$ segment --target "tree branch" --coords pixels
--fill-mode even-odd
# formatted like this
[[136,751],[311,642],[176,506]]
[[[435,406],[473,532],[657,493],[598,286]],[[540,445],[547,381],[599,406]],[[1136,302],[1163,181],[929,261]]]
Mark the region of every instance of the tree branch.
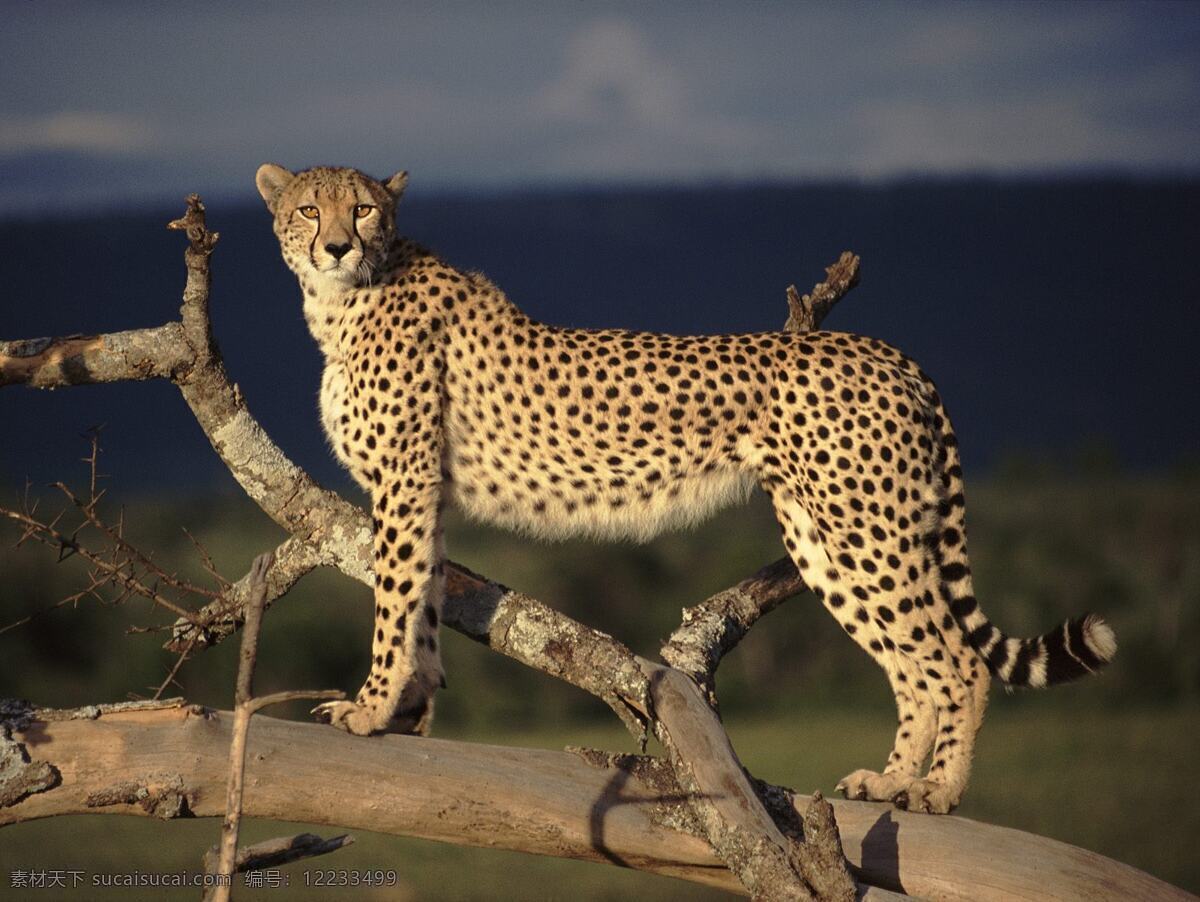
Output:
[[[197,649],[218,644],[238,630],[244,623],[251,587],[251,574],[248,573],[225,589],[216,599],[193,612],[202,627],[183,619],[177,621],[172,630],[172,638],[164,645],[169,651],[181,652],[194,641]],[[280,544],[273,552],[275,562],[266,575],[264,609],[269,608],[271,600],[281,598],[304,576],[324,561],[320,550],[293,536]]]
[[87,336],[82,335],[0,342],[0,386],[22,384],[37,388],[54,388],[74,385],[146,380],[154,378],[174,379],[191,365],[194,357],[184,341],[182,323],[172,322],[159,327]]
[[814,858],[814,848],[803,841],[803,834],[786,838],[759,799],[717,717],[694,682],[679,671],[643,660],[639,662],[650,683],[657,735],[666,751],[676,778],[699,821],[701,835],[708,839],[720,858],[757,900],[831,899],[852,900],[856,898],[856,885],[848,873],[835,827],[832,838],[836,853]]
[[[746,893],[705,841],[684,828],[694,817],[670,769],[660,759],[507,748],[396,735],[362,739],[323,726],[257,717],[246,749],[253,771],[244,799],[245,815],[368,830],[455,843],[610,863]],[[982,902],[1019,898],[1142,899],[1185,900],[1191,896],[1131,867],[1056,841],[955,817],[933,817],[899,811],[885,804],[832,800],[844,846],[859,879],[868,885],[928,898],[968,898]],[[75,813],[161,815],[125,787],[175,794],[182,802],[169,813],[222,817],[233,714],[183,706],[102,714],[32,710],[13,738],[62,776],[56,785],[0,809],[0,825]],[[767,786],[774,800],[803,822],[810,799]]]
[[684,609],[682,623],[670,636],[659,651],[664,661],[693,678],[705,693],[709,705],[718,710],[715,686],[715,671],[722,658],[738,644],[758,619],[792,596],[807,589],[791,558],[781,558],[734,586],[724,590],[695,606]]
[[[756,897],[765,899],[806,898],[853,899],[854,886],[841,855],[830,855],[828,828],[821,849],[798,841],[804,833],[790,839],[783,836],[753,790],[717,716],[695,684],[681,672],[641,658],[613,638],[554,612],[525,595],[458,571],[448,580],[443,622],[509,656],[565,680],[607,701],[645,747],[645,729],[650,725],[666,751],[681,791],[689,801],[699,831]],[[829,818],[833,842],[836,846],[836,829]]]

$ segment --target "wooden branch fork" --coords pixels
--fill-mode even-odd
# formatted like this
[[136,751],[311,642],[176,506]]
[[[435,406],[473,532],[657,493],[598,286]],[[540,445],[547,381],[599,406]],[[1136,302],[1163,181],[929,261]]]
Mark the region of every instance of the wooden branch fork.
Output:
[[[663,758],[579,750],[555,753],[403,736],[355,737],[324,726],[256,717],[248,734],[250,713],[273,699],[252,699],[248,673],[239,676],[238,712],[220,713],[177,702],[130,703],[59,712],[0,702],[0,825],[55,815],[104,812],[176,816],[253,816],[326,824],[617,864],[724,888],[763,900],[889,898],[901,892],[932,898],[984,900],[1051,894],[1060,898],[1168,898],[1180,892],[1132,868],[1054,841],[956,818],[909,814],[881,804],[808,798],[755,780],[743,769],[717,715],[715,672],[721,660],[764,614],[805,587],[790,560],[784,558],[683,613],[683,621],[661,649],[663,665],[637,656],[618,640],[449,561],[443,623],[502,654],[584,689],[605,701],[643,745],[651,732],[666,750]],[[176,385],[222,461],[250,497],[289,534],[272,557],[175,625],[168,648],[194,653],[223,641],[317,566],[331,566],[368,585],[373,583],[371,523],[366,512],[320,486],[277,447],[251,414],[226,372],[208,318],[209,264],[218,236],[206,229],[203,204],[192,194],[184,216],[169,225],[187,232],[186,279],[180,321],[112,334],[0,342],[0,384],[43,388],[162,377]],[[812,330],[858,279],[859,259],[845,252],[808,296],[788,288],[788,330]],[[209,871],[222,874],[331,850],[343,841],[298,837],[239,854],[227,828],[221,855],[209,858]],[[244,784],[236,762],[253,762]]]

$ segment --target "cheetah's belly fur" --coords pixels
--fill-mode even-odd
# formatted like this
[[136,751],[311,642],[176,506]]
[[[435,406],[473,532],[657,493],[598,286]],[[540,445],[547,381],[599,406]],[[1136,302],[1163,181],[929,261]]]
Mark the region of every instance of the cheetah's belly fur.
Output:
[[[451,341],[447,378],[447,478],[451,496],[470,516],[547,539],[577,536],[644,541],[669,528],[692,525],[723,506],[744,500],[758,478],[747,458],[746,424],[760,415],[737,407],[703,371],[715,348],[741,339],[678,339],[683,367],[669,361],[647,372],[634,364],[647,352],[640,348],[653,337],[623,332],[565,330],[524,322],[507,326],[495,355],[482,354],[473,340]],[[731,390],[749,405],[763,402],[762,389]],[[536,348],[515,367],[507,348]],[[585,354],[588,364],[567,365],[568,349]]]

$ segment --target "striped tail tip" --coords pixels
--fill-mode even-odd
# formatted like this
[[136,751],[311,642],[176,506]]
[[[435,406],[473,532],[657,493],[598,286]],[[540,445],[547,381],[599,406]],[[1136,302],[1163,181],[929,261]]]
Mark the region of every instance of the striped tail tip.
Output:
[[1083,632],[1087,642],[1101,662],[1101,666],[1107,664],[1115,657],[1118,646],[1115,633],[1109,625],[1098,615],[1089,614],[1084,617]]
[[1111,627],[1098,615],[1088,614],[1083,617],[1065,622],[1060,628],[1045,635],[1041,640],[1045,653],[1044,685],[1052,685],[1073,680],[1100,670],[1113,659],[1117,650],[1117,640]]

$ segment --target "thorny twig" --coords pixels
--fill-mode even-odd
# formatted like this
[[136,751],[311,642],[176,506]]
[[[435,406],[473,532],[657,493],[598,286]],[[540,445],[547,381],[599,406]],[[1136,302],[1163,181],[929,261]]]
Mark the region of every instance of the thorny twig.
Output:
[[185,526],[182,531],[192,543],[200,557],[205,570],[219,587],[220,592],[224,593],[232,584],[217,570],[213,561],[207,550],[200,542]]
[[[0,507],[0,514],[16,522],[25,528],[27,536],[41,543],[77,554],[93,565],[92,584],[79,598],[109,584],[119,588],[118,603],[133,593],[145,598],[198,626],[204,626],[193,613],[162,594],[155,587],[144,582],[145,572],[139,573],[128,559],[119,559],[115,562],[107,560],[100,553],[92,551],[53,526],[57,519],[48,523],[40,521],[27,513]],[[4,629],[12,628],[16,624],[11,624]]]
[[[218,590],[207,589],[162,568],[151,556],[126,539],[123,507],[112,524],[104,519],[99,508],[108,491],[99,487],[99,463],[100,455],[99,428],[89,429],[90,451],[82,460],[88,467],[87,497],[81,497],[60,480],[52,484],[71,504],[50,519],[38,518],[39,499],[32,498],[28,484],[19,509],[0,506],[0,514],[22,528],[17,547],[31,540],[56,549],[58,562],[77,555],[89,564],[85,587],[0,628],[0,634],[31,622],[34,618],[65,606],[77,606],[82,599],[92,598],[102,605],[117,606],[134,596],[141,596],[194,626],[189,639],[181,643],[175,659],[164,680],[156,687],[153,698],[159,698],[167,690],[206,632],[208,623],[220,616],[221,600],[232,584],[220,574],[208,552],[194,535],[184,530],[200,556],[202,565],[218,586]],[[90,528],[101,536],[104,547],[90,547],[81,540],[81,534]],[[208,601],[204,614],[196,614],[184,600]],[[70,529],[62,525],[72,509],[82,518]],[[130,632],[149,632],[170,628],[162,625],[130,628]]]
[[175,681],[176,676],[183,665],[190,657],[200,635],[198,630],[188,643],[177,655],[174,663],[164,679],[156,689],[152,698],[158,700],[170,685],[180,686]]
[[164,570],[155,563],[150,555],[144,553],[123,538],[121,528],[109,526],[95,512],[95,507],[104,493],[85,502],[79,498],[62,482],[54,482],[53,487],[58,488],[84,516],[86,522],[80,525],[80,530],[85,525],[93,526],[111,542],[114,553],[120,553],[130,562],[136,562],[146,575],[153,575],[156,581],[164,583],[183,592],[209,598],[217,598],[217,592],[198,586]]

